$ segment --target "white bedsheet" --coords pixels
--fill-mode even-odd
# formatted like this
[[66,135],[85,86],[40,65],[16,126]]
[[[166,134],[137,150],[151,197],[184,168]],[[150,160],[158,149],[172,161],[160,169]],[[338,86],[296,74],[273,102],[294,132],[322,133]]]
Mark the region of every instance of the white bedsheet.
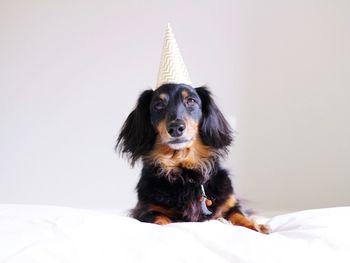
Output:
[[305,211],[273,217],[268,222],[274,232],[268,236],[241,227],[224,224],[218,221],[213,221],[201,223],[178,223],[164,226],[142,223],[130,218],[110,213],[51,206],[17,205],[0,205],[0,263],[11,263],[18,262],[25,263],[38,262],[42,263],[61,262],[97,263],[118,262],[192,262],[260,262],[278,263],[287,262],[350,262],[350,207],[331,208]]

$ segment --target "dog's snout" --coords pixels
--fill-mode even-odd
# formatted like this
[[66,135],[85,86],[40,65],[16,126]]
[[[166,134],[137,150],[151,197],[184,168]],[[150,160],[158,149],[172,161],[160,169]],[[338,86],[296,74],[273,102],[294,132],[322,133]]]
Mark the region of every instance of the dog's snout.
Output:
[[168,126],[167,130],[171,137],[178,137],[182,136],[186,128],[184,121],[172,121]]

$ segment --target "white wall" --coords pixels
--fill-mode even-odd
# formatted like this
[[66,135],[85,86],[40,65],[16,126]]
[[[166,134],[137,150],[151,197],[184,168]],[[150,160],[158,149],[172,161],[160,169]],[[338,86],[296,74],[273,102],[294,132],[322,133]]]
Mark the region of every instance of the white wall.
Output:
[[349,87],[350,81],[350,1],[171,1],[32,1],[14,0],[0,3],[0,203],[33,203],[106,208],[131,208],[137,199],[134,190],[140,168],[133,169],[113,152],[114,143],[120,126],[134,105],[139,92],[155,84],[166,22],[171,22],[194,85],[208,84],[216,96],[216,100],[227,116],[236,116],[238,135],[236,145],[226,162],[226,166],[235,173],[235,186],[238,193],[249,201],[250,206],[262,210],[290,210],[338,205],[350,205],[349,183],[350,125]]
[[334,206],[341,205],[350,205],[350,104],[350,1],[255,1],[245,4],[240,13],[241,23],[238,38],[242,41],[240,46],[241,64],[240,102],[238,156],[239,169],[238,181],[245,196],[258,203],[255,206],[270,210],[279,210]]

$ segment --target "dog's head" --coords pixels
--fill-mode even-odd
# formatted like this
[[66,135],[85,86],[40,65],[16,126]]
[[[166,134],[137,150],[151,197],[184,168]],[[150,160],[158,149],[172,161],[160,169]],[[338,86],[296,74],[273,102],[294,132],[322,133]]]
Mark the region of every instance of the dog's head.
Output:
[[178,85],[168,84],[162,86],[154,92],[150,105],[150,109],[151,123],[158,135],[159,143],[165,145],[174,150],[179,150],[190,147],[196,139],[198,132],[198,126],[202,116],[202,102],[196,90],[186,85]]
[[[232,132],[228,123],[214,102],[209,91],[205,87],[193,88],[191,86],[183,84],[166,84],[155,90],[147,90],[142,93],[139,98],[136,107],[129,115],[122,128],[117,141],[117,145],[122,153],[127,154],[131,161],[132,166],[139,159],[152,155],[167,154],[174,156],[179,152],[188,152],[188,149],[197,148],[196,152],[200,154],[200,149],[218,154],[226,152],[232,140]],[[183,157],[188,156],[188,154],[182,154]]]

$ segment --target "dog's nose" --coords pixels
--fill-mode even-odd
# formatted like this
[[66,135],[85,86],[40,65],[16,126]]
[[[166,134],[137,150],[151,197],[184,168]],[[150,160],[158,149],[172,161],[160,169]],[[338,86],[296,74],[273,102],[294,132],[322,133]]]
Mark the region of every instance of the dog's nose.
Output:
[[186,127],[184,121],[179,120],[181,121],[174,121],[169,124],[167,130],[169,134],[173,137],[178,137],[182,136],[184,131]]

